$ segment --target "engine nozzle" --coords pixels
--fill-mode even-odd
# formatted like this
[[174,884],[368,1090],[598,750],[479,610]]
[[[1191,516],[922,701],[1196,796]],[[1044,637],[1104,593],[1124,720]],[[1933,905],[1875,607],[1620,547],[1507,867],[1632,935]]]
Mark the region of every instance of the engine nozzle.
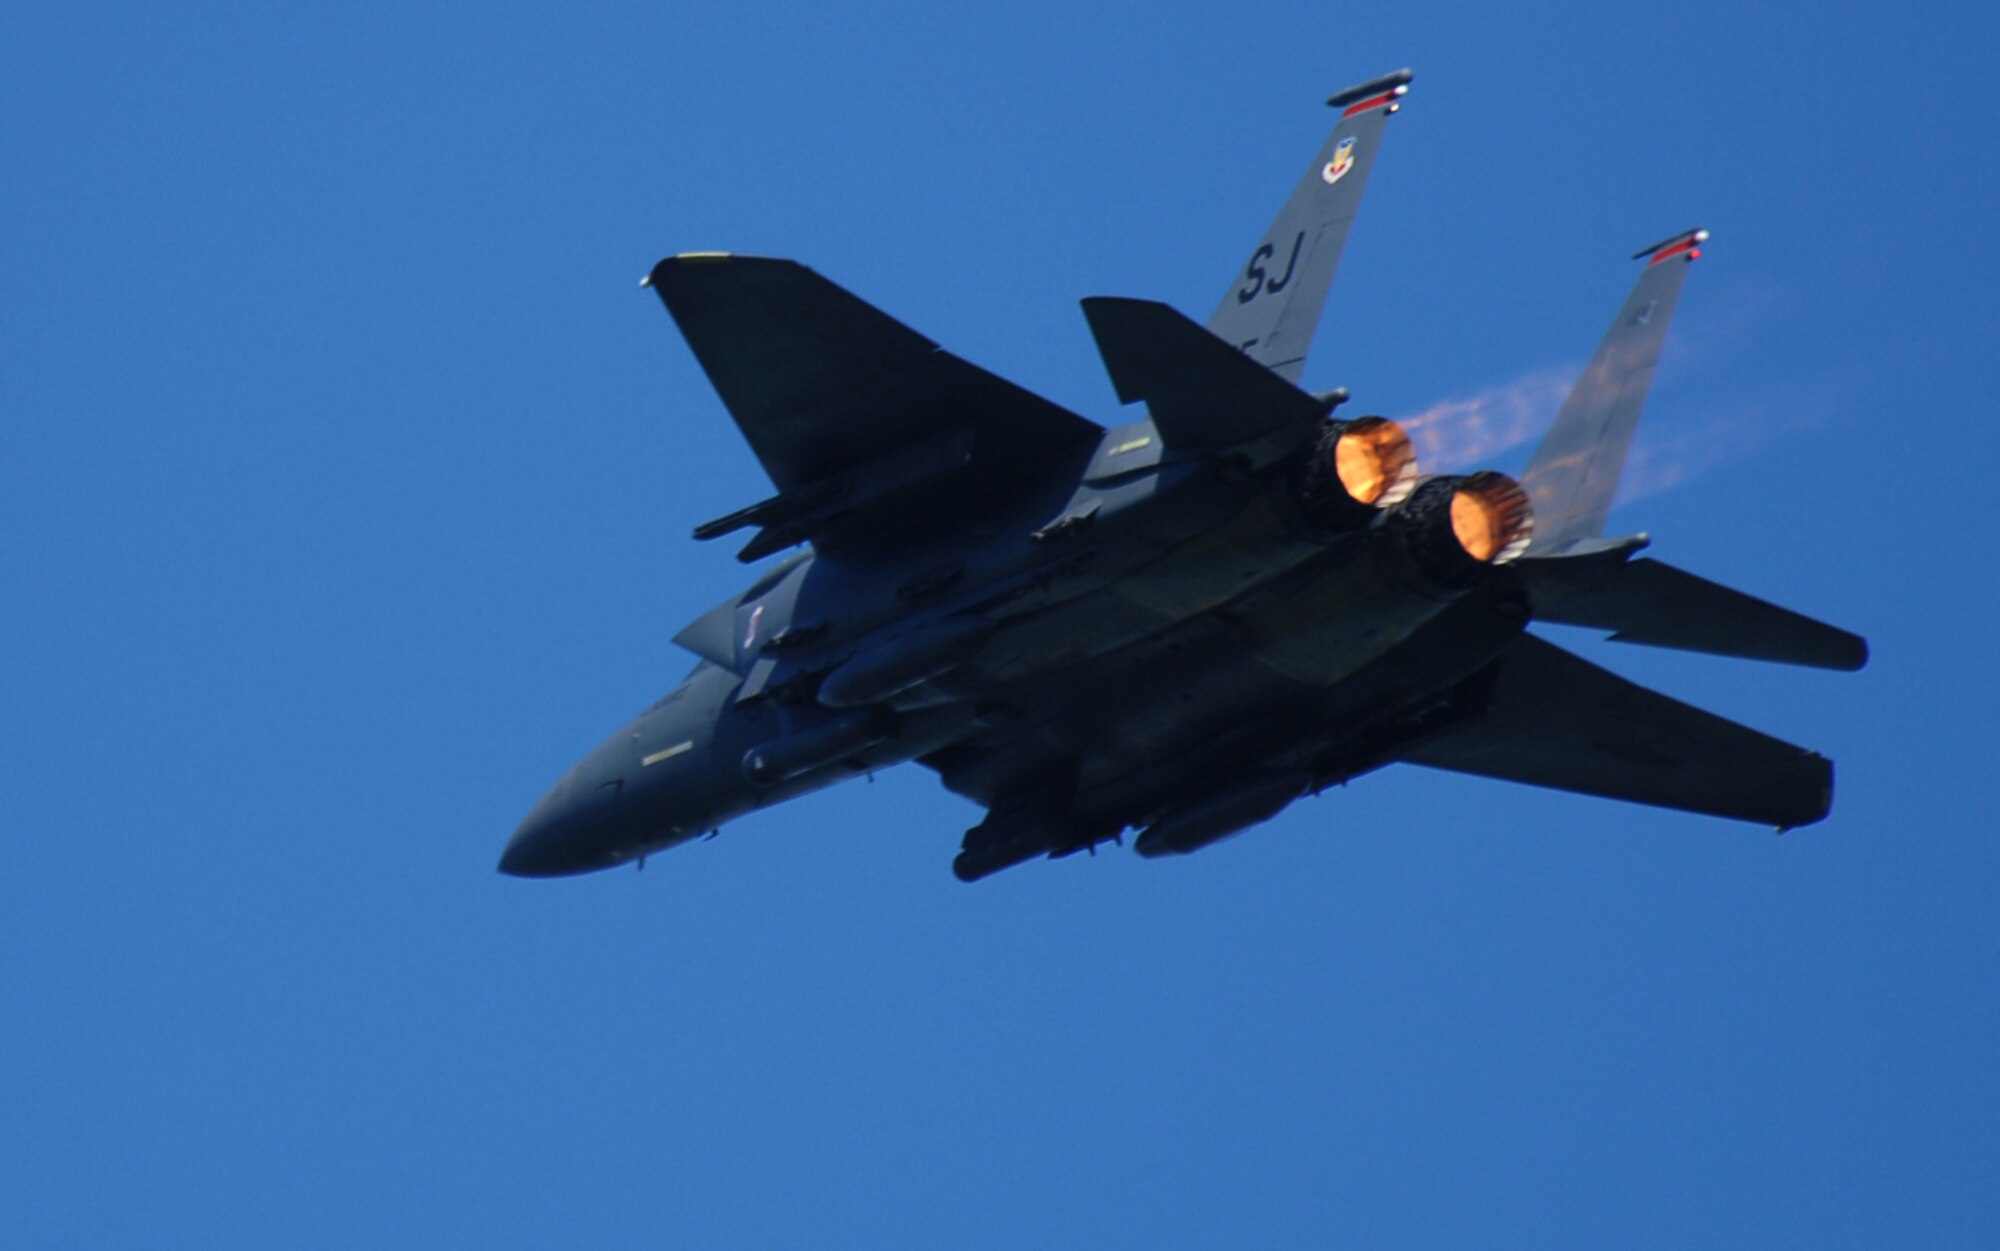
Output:
[[1349,421],[1328,421],[1293,473],[1291,496],[1308,523],[1320,529],[1343,530],[1355,528],[1379,510],[1393,507],[1407,498],[1418,483],[1418,461],[1411,441],[1402,426],[1381,416],[1365,416]]
[[1464,476],[1435,477],[1418,485],[1384,520],[1384,531],[1399,540],[1398,544],[1416,570],[1437,588],[1454,593],[1469,589],[1491,568],[1513,562],[1529,547],[1533,532],[1532,508],[1526,491],[1509,476],[1490,471]]
[[1533,532],[1532,508],[1526,491],[1511,477],[1487,470],[1461,480],[1451,498],[1450,515],[1453,533],[1463,551],[1474,560],[1486,565],[1504,565],[1516,559],[1529,547]]
[[1416,455],[1408,435],[1400,425],[1383,417],[1372,416],[1355,419],[1334,441],[1335,474],[1348,496],[1358,503],[1378,508],[1390,507],[1408,497],[1419,475]]

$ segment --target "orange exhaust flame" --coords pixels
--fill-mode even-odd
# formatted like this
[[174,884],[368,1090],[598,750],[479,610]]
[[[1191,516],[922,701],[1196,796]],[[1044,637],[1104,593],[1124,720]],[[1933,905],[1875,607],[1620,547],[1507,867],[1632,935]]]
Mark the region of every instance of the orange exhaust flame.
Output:
[[1458,487],[1451,501],[1450,514],[1454,535],[1466,554],[1483,564],[1504,565],[1521,555],[1531,543],[1533,528],[1532,511],[1527,494],[1513,479],[1499,473],[1485,472],[1467,477]]
[[1409,437],[1398,423],[1374,416],[1357,419],[1342,433],[1335,446],[1335,471],[1345,491],[1355,502],[1384,509],[1404,500],[1414,488],[1418,475],[1417,459]]
[[1547,430],[1578,374],[1576,369],[1539,371],[1472,395],[1447,399],[1401,421],[1419,455],[1435,470],[1456,471],[1491,459],[1495,454],[1525,442]]

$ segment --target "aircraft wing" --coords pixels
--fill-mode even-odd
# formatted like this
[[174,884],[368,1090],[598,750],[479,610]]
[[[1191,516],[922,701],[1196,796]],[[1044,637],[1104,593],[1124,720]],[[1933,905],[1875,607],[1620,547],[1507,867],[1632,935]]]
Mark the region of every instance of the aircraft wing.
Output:
[[1103,431],[1093,423],[940,349],[937,344],[795,261],[715,253],[693,253],[663,259],[647,276],[773,483],[796,500],[802,488],[893,462],[911,447],[963,432],[970,438],[970,456],[984,469],[999,472],[1041,461],[1068,448],[1093,444]]
[[1501,660],[1487,713],[1399,754],[1410,763],[1552,788],[1790,828],[1820,821],[1830,811],[1833,765],[1823,757],[1627,681],[1532,635],[1523,635]]

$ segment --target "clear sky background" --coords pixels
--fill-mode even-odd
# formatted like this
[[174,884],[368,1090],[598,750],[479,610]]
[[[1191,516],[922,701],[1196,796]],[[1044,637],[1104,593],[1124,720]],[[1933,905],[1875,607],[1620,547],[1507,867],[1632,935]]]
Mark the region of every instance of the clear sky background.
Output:
[[[1979,5],[1080,4],[999,5],[301,6],[10,6],[0,26],[0,556],[0,1246],[1975,1246],[2000,1223],[1995,487],[1995,23]],[[1074,301],[1098,293],[1161,298],[1204,318],[1330,124],[1331,91],[1407,63],[1418,76],[1375,172],[1305,381],[1353,388],[1357,410],[1411,416],[1445,400],[1527,394],[1584,360],[1636,274],[1632,250],[1697,223],[1716,237],[1691,274],[1618,529],[1651,531],[1660,558],[1866,633],[1876,659],[1858,676],[1772,668],[1553,635],[1622,673],[1834,757],[1841,782],[1832,819],[1794,835],[1399,767],[1301,804],[1251,835],[1172,863],[1110,851],[958,884],[947,865],[977,811],[913,766],[748,820],[633,872],[522,882],[493,872],[506,835],[557,774],[687,669],[669,636],[749,576],[688,528],[767,494],[767,484],[641,276],[662,254],[712,248],[799,258],[956,351],[1102,422],[1122,419]]]

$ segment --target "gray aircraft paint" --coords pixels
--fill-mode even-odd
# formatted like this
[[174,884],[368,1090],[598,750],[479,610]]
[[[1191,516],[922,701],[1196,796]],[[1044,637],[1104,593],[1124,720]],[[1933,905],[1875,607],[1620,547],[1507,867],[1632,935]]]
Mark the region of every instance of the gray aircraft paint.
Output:
[[1815,754],[1636,686],[1525,632],[1535,618],[1595,627],[1629,642],[1831,668],[1860,668],[1868,653],[1860,638],[1636,554],[1648,540],[1599,538],[1697,232],[1642,250],[1647,266],[1534,461],[1523,489],[1496,475],[1439,478],[1358,500],[1329,475],[1372,424],[1331,416],[1345,393],[1311,397],[1294,385],[1388,117],[1410,79],[1406,70],[1335,95],[1342,117],[1206,330],[1162,304],[1108,297],[1085,300],[1085,313],[1121,402],[1146,404],[1145,417],[1106,429],[966,362],[796,262],[708,253],[667,258],[647,276],[778,491],[694,531],[704,540],[754,528],[743,559],[802,548],[676,635],[701,660],[686,680],[575,765],[525,819],[501,858],[504,872],[545,877],[624,864],[836,782],[916,759],[988,812],[966,835],[954,869],[969,880],[1036,856],[1064,856],[1137,829],[1142,854],[1189,853],[1268,818],[1300,796],[1399,761],[1781,826],[1818,821],[1831,803],[1832,765]]
[[1407,69],[1337,93],[1328,103],[1342,112],[1341,119],[1302,174],[1293,191],[1206,323],[1211,332],[1292,383],[1299,379],[1351,226],[1357,213],[1388,122],[1413,76]]
[[1694,229],[1639,254],[1649,263],[1571,392],[1521,480],[1536,506],[1536,548],[1549,551],[1575,539],[1602,536],[1637,422],[1656,370],[1687,270],[1708,232]]

